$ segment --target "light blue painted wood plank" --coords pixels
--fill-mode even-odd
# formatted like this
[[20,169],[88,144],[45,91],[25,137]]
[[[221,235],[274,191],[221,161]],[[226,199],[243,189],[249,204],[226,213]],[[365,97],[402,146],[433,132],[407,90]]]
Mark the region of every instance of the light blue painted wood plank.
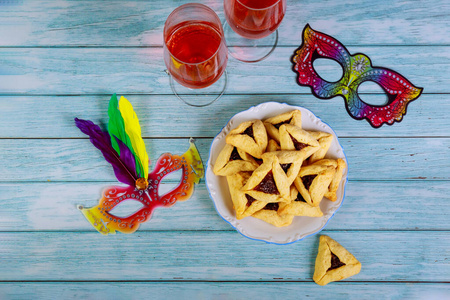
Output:
[[[75,95],[86,94],[110,94],[114,92],[128,95],[133,94],[172,94],[169,84],[169,79],[164,71],[163,52],[161,48],[52,48],[34,48],[16,49],[2,48],[0,52],[0,63],[3,75],[0,76],[0,95],[11,94]],[[450,76],[449,72],[438,72],[450,66],[450,46],[408,47],[399,46],[395,47],[355,47],[348,47],[351,52],[362,52],[370,57],[374,66],[383,66],[397,71],[417,86],[425,88],[424,93],[449,93]],[[310,88],[297,86],[296,81],[296,74],[291,70],[292,66],[290,59],[296,47],[279,47],[265,60],[256,64],[246,64],[230,58],[227,68],[229,76],[228,94],[310,93]],[[375,91],[379,89],[367,89]]]
[[[338,136],[394,137],[437,136],[449,136],[450,120],[446,115],[450,108],[450,95],[423,95],[408,106],[407,113],[401,123],[397,123],[392,126],[385,125],[378,129],[373,129],[366,120],[358,121],[350,117],[346,111],[343,99],[339,97],[328,101],[319,99],[310,94],[303,95],[290,94],[286,95],[226,95],[211,106],[203,108],[195,108],[182,104],[180,100],[171,95],[125,95],[132,104],[139,118],[144,137],[213,137],[218,134],[232,116],[237,113],[264,102],[273,101],[304,107],[309,109],[335,130]],[[108,121],[107,110],[110,95],[90,96],[51,97],[45,96],[0,96],[0,138],[37,138],[82,137],[82,133],[74,125],[73,118],[77,117],[92,120],[97,123],[105,125]],[[384,97],[380,95],[363,95],[370,99]],[[170,115],[170,120],[166,119]]]
[[[104,159],[101,153],[92,145],[88,139],[0,139],[0,156],[6,164],[0,166],[0,181],[18,181],[23,182],[34,181],[116,181],[111,167]],[[349,180],[450,180],[450,161],[446,158],[450,157],[450,138],[341,138],[340,141],[346,154],[349,164]],[[183,154],[188,149],[188,139],[145,139],[146,146],[149,153],[150,160],[154,163],[161,154],[167,152],[175,154]],[[196,139],[196,144],[205,165],[209,157],[211,138]]]
[[[448,201],[450,192],[450,184],[445,181],[420,181],[416,182],[400,181],[376,182],[350,181],[347,186],[344,202],[340,209],[327,225],[326,230],[450,230]],[[96,205],[103,189],[108,186],[117,185],[117,182],[76,183],[52,183],[0,183],[0,231],[81,231],[96,232],[75,207],[80,204],[87,207]],[[177,202],[173,207],[156,209],[151,220],[141,225],[139,231],[184,230],[235,230],[217,214],[204,184],[196,186],[194,194],[187,202]]]
[[[153,46],[162,44],[162,31],[166,18],[174,8],[192,0],[173,1],[97,1],[17,1],[13,0],[2,6],[0,13],[0,28],[0,46],[124,46]],[[449,2],[444,0],[408,1],[379,1],[375,3],[369,0],[355,1],[330,1],[325,5],[321,2],[309,0],[300,1],[288,0],[286,16],[279,29],[281,45],[293,45],[300,44],[302,29],[308,21],[313,27],[326,32],[349,44],[374,44],[379,45],[392,44],[396,45],[403,44],[433,44],[448,45],[450,41],[448,28],[449,24],[448,17],[444,12],[450,11]],[[217,12],[220,18],[224,20],[222,0],[212,1],[193,1],[207,4]]]
[[[2,270],[0,277],[1,281],[58,280],[66,281],[81,280],[85,281],[98,280],[162,280],[255,281],[308,281],[312,278],[318,243],[318,236],[311,237],[297,243],[283,246],[266,244],[262,242],[249,240],[236,232],[161,231],[163,232],[139,232],[128,235],[121,234],[105,237],[97,233],[0,233],[0,252],[2,256]],[[349,250],[362,264],[361,273],[345,281],[447,281],[450,275],[450,240],[448,232],[369,232],[345,231],[347,232],[325,232]]]
[[383,295],[388,299],[435,300],[448,300],[449,284],[441,283],[366,283],[341,282],[332,283],[323,288],[311,282],[292,282],[262,283],[254,282],[248,283],[244,282],[232,283],[175,282],[157,283],[89,283],[83,282],[81,283],[0,283],[0,298],[5,299],[29,299],[33,298],[46,299],[60,298],[65,299],[144,299],[150,297],[154,299],[267,299],[291,299],[296,298],[329,299],[331,294],[333,299],[376,299]]

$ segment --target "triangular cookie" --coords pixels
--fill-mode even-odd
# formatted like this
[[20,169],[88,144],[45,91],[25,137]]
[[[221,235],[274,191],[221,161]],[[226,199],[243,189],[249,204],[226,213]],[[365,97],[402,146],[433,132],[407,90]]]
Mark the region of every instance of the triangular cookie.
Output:
[[235,147],[227,143],[219,154],[214,165],[213,171],[215,175],[226,176],[234,174],[245,171],[252,171],[256,169],[259,165],[253,158],[252,156],[242,150]]
[[336,201],[337,199],[337,191],[339,187],[339,185],[342,179],[346,166],[345,160],[340,158],[336,160],[326,159],[324,159],[320,160],[314,163],[314,165],[318,164],[321,165],[326,165],[333,166],[336,170],[328,189],[324,196],[328,199],[332,201]]
[[332,167],[337,168],[337,160],[333,159],[322,159],[317,161],[311,164],[314,165],[319,165],[334,166]]
[[315,264],[315,271],[312,279],[319,285],[325,285],[333,281],[338,281],[357,274],[361,271],[361,264],[354,256],[338,243],[329,237],[324,235],[323,234],[320,238],[319,246]]
[[262,209],[268,202],[256,201],[250,196],[245,194],[245,192],[241,191],[242,188],[249,178],[250,178],[251,174],[250,172],[241,172],[228,176],[227,175],[227,180],[231,197],[236,214],[237,219],[241,219],[251,215],[255,212]]
[[322,217],[323,214],[319,206],[314,207],[309,204],[305,201],[301,195],[293,185],[291,188],[291,202],[286,204],[277,211],[280,216],[288,214],[289,215],[299,216],[318,217]]
[[315,139],[306,131],[296,126],[288,124],[285,124],[279,127],[280,139],[280,146],[282,150],[295,150],[304,152],[304,157],[307,158],[319,149],[319,142]]
[[264,208],[254,213],[252,216],[256,218],[260,219],[277,227],[282,227],[290,225],[292,223],[294,216],[285,214],[286,215],[279,215],[277,211],[278,211],[283,208],[286,204],[284,203],[268,203]]
[[280,143],[280,139],[279,130],[280,126],[284,124],[290,124],[301,128],[302,124],[301,117],[301,111],[297,110],[283,113],[274,117],[269,118],[264,121],[264,125],[266,128],[268,135],[278,143]]
[[322,165],[310,165],[301,168],[298,176],[295,178],[294,183],[295,186],[307,203],[313,206],[318,206],[327,191],[331,181],[333,178],[335,171],[334,167],[330,166]]
[[268,145],[266,151],[268,152],[272,152],[281,150],[281,148],[277,142],[275,140],[271,139],[268,141]]
[[291,151],[281,150],[283,151],[267,152],[262,155],[263,160],[272,159],[271,156],[276,156],[280,165],[284,172],[282,175],[284,176],[287,182],[287,186],[291,186],[291,185],[299,173],[301,167],[303,162],[304,153],[300,151]]
[[261,156],[265,151],[267,146],[268,140],[267,133],[265,128],[261,120],[254,120],[241,123],[238,127],[230,131],[226,138],[226,143],[234,146],[248,153],[257,158],[261,158]]
[[254,171],[242,189],[244,191],[249,195],[257,200],[263,201],[268,203],[283,202],[290,202],[290,184],[287,183],[286,174],[280,165],[276,155],[271,155],[264,158],[263,163]]
[[308,131],[308,132],[312,137],[318,141],[319,145],[319,149],[315,152],[309,157],[309,163],[312,163],[319,160],[324,158],[330,147],[333,140],[333,135],[329,133],[323,132]]

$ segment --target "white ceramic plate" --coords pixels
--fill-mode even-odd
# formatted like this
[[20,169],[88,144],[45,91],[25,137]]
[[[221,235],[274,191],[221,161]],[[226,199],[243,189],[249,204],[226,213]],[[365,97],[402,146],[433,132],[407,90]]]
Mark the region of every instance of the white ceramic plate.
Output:
[[241,220],[236,219],[235,212],[232,206],[232,202],[227,183],[226,177],[213,175],[213,167],[218,155],[224,146],[226,135],[244,121],[258,119],[262,120],[289,111],[297,109],[302,112],[302,128],[306,130],[321,131],[333,134],[334,138],[331,146],[325,158],[343,158],[348,165],[342,146],[339,143],[336,135],[332,128],[323,122],[310,111],[304,108],[275,102],[266,102],[239,113],[232,117],[228,123],[215,138],[211,145],[209,159],[207,164],[206,179],[206,184],[211,198],[219,215],[240,233],[248,238],[276,244],[287,244],[292,243],[314,234],[320,232],[342,204],[345,193],[345,188],[347,181],[348,167],[346,168],[337,193],[337,201],[333,202],[325,199],[321,202],[320,207],[324,215],[320,218],[306,217],[295,217],[291,225],[285,227],[279,228],[258,219],[252,217],[248,217]]

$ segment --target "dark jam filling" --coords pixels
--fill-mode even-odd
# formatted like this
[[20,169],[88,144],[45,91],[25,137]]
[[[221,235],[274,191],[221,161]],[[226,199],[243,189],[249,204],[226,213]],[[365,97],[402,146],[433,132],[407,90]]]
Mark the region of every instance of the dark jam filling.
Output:
[[291,166],[291,163],[287,163],[289,164],[280,164],[281,168],[283,169],[286,174]]
[[264,209],[269,210],[273,210],[277,211],[279,207],[279,204],[277,203],[268,203],[264,208]]
[[339,258],[332,252],[331,253],[331,264],[330,268],[327,271],[339,268],[340,267],[345,265],[345,263],[341,262]]
[[252,126],[249,126],[242,134],[248,135],[249,136],[254,139],[253,129]]
[[291,119],[284,121],[277,124],[274,124],[273,126],[278,129],[279,129],[280,126],[284,124],[287,124],[291,122]]
[[247,204],[245,205],[250,206],[255,200],[256,202],[256,199],[247,194],[245,195],[247,200]]
[[264,160],[260,159],[253,157],[256,162],[260,165],[264,162],[262,161]]
[[278,195],[279,193],[275,183],[272,171],[270,171],[264,178],[254,189],[254,190],[264,192],[262,193],[270,194],[274,194]]
[[301,177],[301,179],[303,183],[303,184],[308,191],[314,179],[317,175],[306,175],[308,176]]
[[232,152],[230,157],[230,161],[238,160],[242,160],[242,159],[239,154],[237,150],[237,148],[234,148]]
[[310,145],[302,143],[298,141],[294,138],[295,137],[290,136],[293,142],[294,146],[296,150],[302,150],[304,148],[309,146]]
[[298,192],[297,197],[294,201],[299,201],[307,203],[306,202],[306,201],[300,193],[299,194]]

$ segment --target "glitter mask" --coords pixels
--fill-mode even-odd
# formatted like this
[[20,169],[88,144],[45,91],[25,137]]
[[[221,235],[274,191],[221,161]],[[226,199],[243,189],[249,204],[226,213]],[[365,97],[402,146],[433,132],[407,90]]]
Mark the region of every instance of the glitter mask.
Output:
[[[175,202],[189,199],[194,191],[194,183],[198,184],[204,173],[202,161],[192,138],[189,149],[181,156],[168,153],[162,154],[157,161],[154,170],[149,174],[149,161],[144,142],[141,136],[141,129],[136,115],[130,103],[123,96],[119,102],[114,94],[110,101],[108,112],[110,119],[108,125],[108,132],[103,132],[99,126],[88,120],[75,119],[76,126],[84,133],[88,135],[93,145],[101,151],[105,159],[112,165],[117,179],[128,186],[124,187],[118,186],[109,187],[104,190],[97,206],[86,208],[80,205],[78,207],[86,218],[96,230],[105,235],[113,234],[117,231],[124,233],[134,233],[141,224],[149,219],[156,207],[171,207]],[[125,200],[139,201],[142,206],[138,211],[126,217],[119,217],[110,212]],[[178,170],[182,172],[181,179],[178,185],[170,192],[160,195],[159,190],[161,181],[169,174]]]
[[[295,52],[292,60],[294,64],[293,69],[298,75],[298,84],[302,86],[309,86],[316,97],[323,99],[329,99],[339,95],[345,99],[346,109],[353,118],[358,120],[366,119],[373,127],[377,128],[385,124],[391,125],[395,122],[400,122],[406,113],[407,105],[421,95],[423,89],[415,86],[404,77],[398,73],[389,69],[380,67],[373,67],[369,58],[363,54],[350,55],[345,46],[331,36],[315,31],[307,24],[304,29],[302,45]],[[343,69],[344,73],[341,79],[336,82],[329,82],[321,78],[312,66],[317,58],[325,58],[333,60],[339,63]],[[388,98],[386,105],[370,105],[361,100],[357,92],[360,85],[367,81],[372,81],[381,86]]]

